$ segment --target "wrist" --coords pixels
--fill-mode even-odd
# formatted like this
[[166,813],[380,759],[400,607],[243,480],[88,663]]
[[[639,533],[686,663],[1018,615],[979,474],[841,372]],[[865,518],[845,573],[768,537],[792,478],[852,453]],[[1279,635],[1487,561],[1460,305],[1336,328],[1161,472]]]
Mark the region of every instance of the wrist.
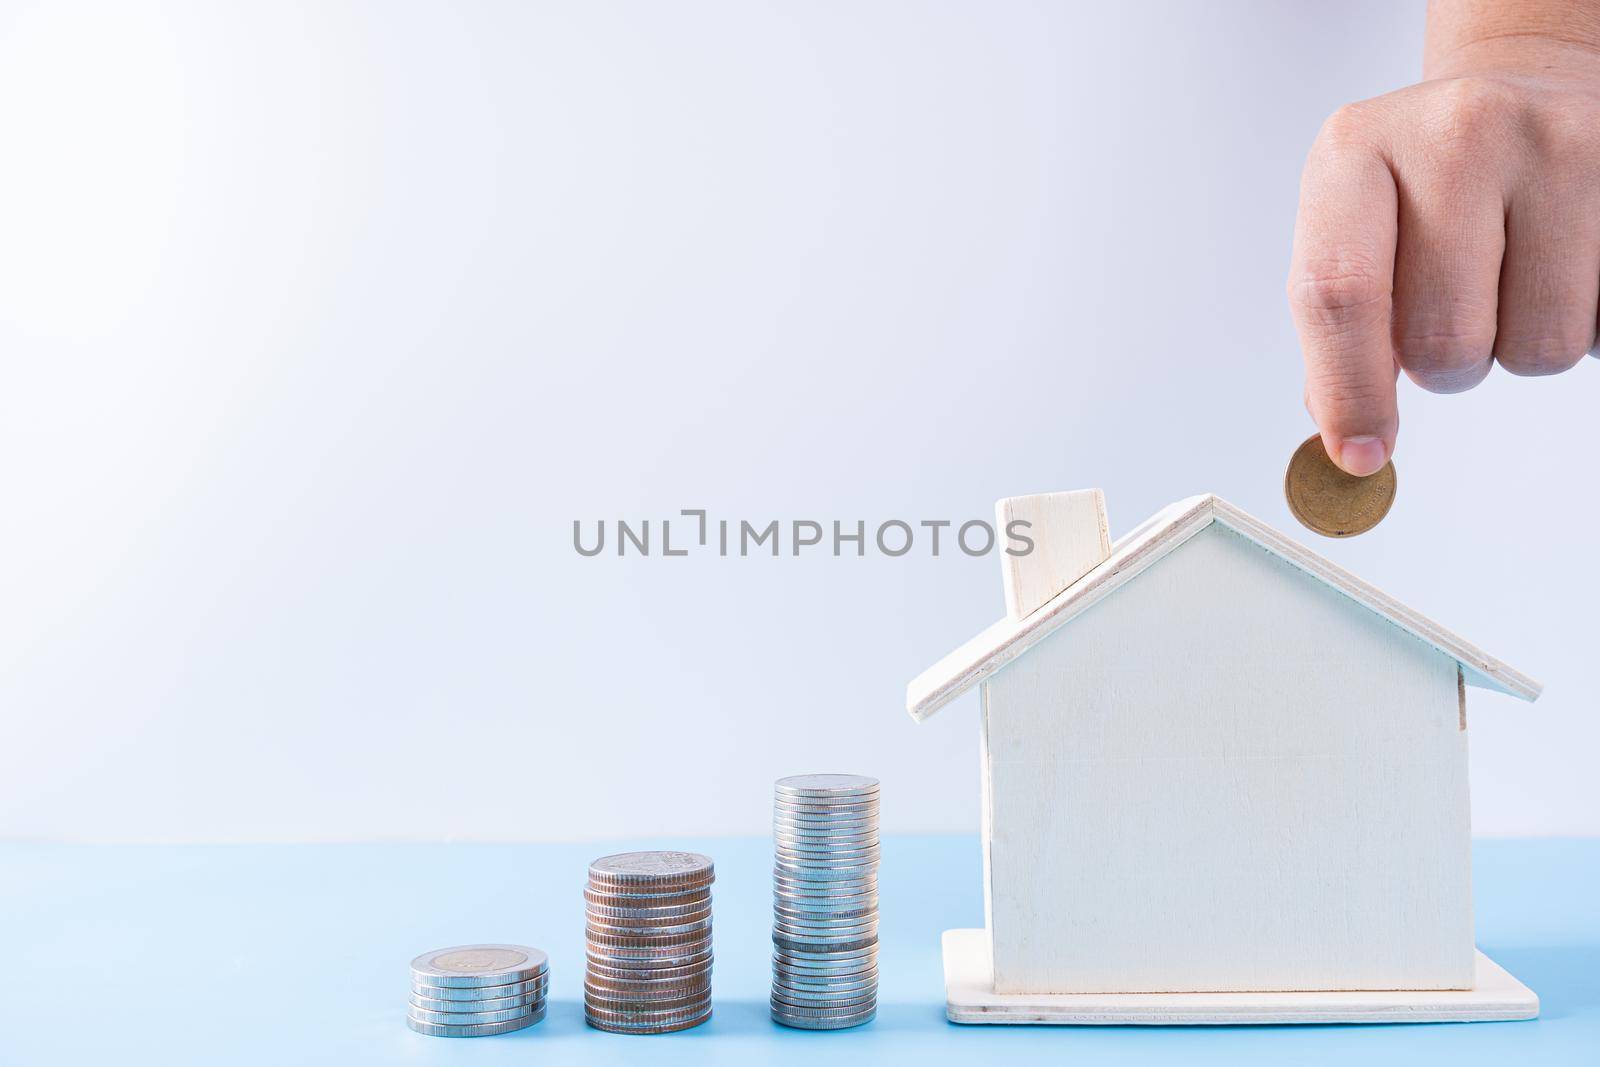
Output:
[[1430,80],[1503,72],[1568,75],[1600,80],[1600,0],[1429,0],[1423,76]]

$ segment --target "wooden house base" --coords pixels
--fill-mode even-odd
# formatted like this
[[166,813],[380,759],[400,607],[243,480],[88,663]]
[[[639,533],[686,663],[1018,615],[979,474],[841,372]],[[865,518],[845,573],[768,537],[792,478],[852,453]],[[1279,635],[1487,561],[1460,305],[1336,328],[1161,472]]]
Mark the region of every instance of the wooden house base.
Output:
[[1470,990],[1211,993],[994,994],[988,936],[983,929],[958,929],[944,932],[943,947],[948,1019],[960,1024],[1106,1025],[1191,1025],[1389,1023],[1504,1021],[1534,1019],[1539,1013],[1538,996],[1481,952],[1476,953],[1475,988]]

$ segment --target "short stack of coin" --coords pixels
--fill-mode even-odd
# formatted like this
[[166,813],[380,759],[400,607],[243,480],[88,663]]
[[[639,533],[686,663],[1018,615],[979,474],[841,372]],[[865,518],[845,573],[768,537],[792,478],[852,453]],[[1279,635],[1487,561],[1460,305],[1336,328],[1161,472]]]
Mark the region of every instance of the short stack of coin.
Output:
[[711,886],[714,880],[713,861],[701,854],[669,851],[626,853],[603,857],[591,863],[585,896],[587,919],[586,1021],[596,1029],[624,1033],[660,1033],[688,1029],[708,1020],[711,1014],[712,931]]
[[809,1029],[843,1029],[871,1021],[876,1011],[878,921],[877,896],[879,783],[875,778],[838,774],[814,774],[779,779],[775,785],[773,973],[770,1007],[773,1020],[788,1026]]
[[417,1033],[443,1037],[477,1037],[511,1032],[537,1023],[545,1017],[548,982],[548,956],[538,949],[506,944],[484,944],[441,949],[418,956],[411,963],[411,992],[407,1017],[408,1026]]

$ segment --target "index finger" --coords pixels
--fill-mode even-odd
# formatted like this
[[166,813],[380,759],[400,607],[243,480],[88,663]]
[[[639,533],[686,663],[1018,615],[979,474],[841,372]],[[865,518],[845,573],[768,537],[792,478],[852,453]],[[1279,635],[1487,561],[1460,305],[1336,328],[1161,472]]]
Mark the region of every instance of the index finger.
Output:
[[1398,371],[1390,328],[1399,200],[1392,171],[1376,145],[1351,127],[1343,112],[1328,122],[1311,152],[1303,175],[1288,293],[1305,360],[1307,404],[1331,459],[1349,473],[1363,477],[1380,469],[1392,454],[1398,429],[1395,383]]

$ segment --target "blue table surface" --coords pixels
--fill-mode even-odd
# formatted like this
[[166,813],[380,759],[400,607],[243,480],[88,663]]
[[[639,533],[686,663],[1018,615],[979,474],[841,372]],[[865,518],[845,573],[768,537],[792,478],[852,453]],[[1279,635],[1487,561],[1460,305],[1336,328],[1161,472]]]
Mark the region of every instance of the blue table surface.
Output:
[[[853,1031],[814,1033],[775,1027],[767,1017],[770,847],[765,839],[732,838],[533,845],[83,846],[0,844],[0,1065],[71,1064],[657,1063],[815,1064],[882,1063],[901,1055],[906,1063],[1077,1062],[1100,1064],[1282,1062],[1600,1063],[1600,840],[1484,840],[1474,844],[1479,945],[1542,996],[1542,1017],[1531,1022],[1400,1026],[1158,1028],[962,1027],[944,1021],[939,936],[944,928],[981,925],[980,850],[975,837],[887,838],[881,876],[880,1010],[875,1023]],[[587,862],[599,854],[642,847],[689,847],[717,860],[715,1017],[692,1032],[646,1037],[603,1034],[585,1027],[580,1006],[583,960],[581,887]],[[546,1021],[516,1034],[469,1040],[427,1038],[404,1026],[408,960],[426,949],[485,940],[534,944],[551,953],[551,1003]]]

